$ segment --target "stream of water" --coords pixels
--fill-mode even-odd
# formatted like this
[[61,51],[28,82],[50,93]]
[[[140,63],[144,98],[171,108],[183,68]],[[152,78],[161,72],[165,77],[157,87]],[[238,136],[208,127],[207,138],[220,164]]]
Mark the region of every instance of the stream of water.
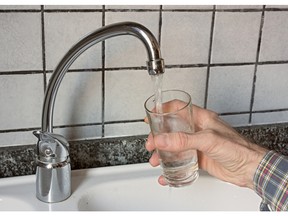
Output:
[[163,78],[163,74],[158,74],[160,75],[152,76],[151,75],[152,82],[154,85],[155,99],[155,103],[156,113],[163,113],[162,106],[162,88]]

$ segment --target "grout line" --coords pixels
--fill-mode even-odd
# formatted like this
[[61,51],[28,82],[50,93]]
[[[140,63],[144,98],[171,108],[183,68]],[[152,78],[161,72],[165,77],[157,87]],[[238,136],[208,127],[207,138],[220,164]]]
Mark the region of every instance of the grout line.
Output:
[[[102,122],[98,122],[100,123],[81,123],[77,124],[63,125],[57,125],[53,126],[53,129],[62,128],[82,127],[89,126],[101,126],[103,125]],[[41,128],[40,127],[37,127],[33,128],[26,128],[10,129],[0,130],[0,134],[3,133],[19,132],[32,131],[37,130],[41,130]],[[116,124],[127,123],[144,122],[144,119],[135,119],[133,120],[112,121],[108,121],[104,123],[106,124]]]
[[[100,68],[94,68],[80,69],[70,69],[66,72],[74,73],[72,72],[102,72],[103,68],[102,67]],[[54,71],[52,70],[48,71],[52,73]]]
[[266,8],[266,5],[265,7],[265,11],[288,11],[288,7],[286,8]]
[[42,74],[43,72],[43,70],[31,70],[27,71],[4,71],[0,72],[0,76],[3,75],[22,75],[37,74]]
[[[3,75],[22,75],[35,74],[39,74],[43,73],[43,70],[28,70],[26,71],[0,71],[0,76]],[[213,67],[222,67],[237,66],[254,65],[257,63],[255,62],[244,62],[240,63],[211,63],[209,64],[210,68]],[[206,67],[209,65],[206,63],[200,63],[198,64],[192,64],[172,65],[165,65],[165,68],[171,69],[172,68],[193,68]],[[105,71],[129,70],[146,70],[146,66],[140,66],[138,67],[115,67],[105,68]],[[103,68],[89,68],[85,69],[70,69],[66,72],[68,73],[75,72],[102,72]],[[279,61],[269,61],[257,62],[258,65],[271,65],[288,64],[288,60],[281,60]],[[52,74],[53,70],[46,70],[46,74],[51,72]]]
[[214,34],[215,18],[215,6],[213,6],[213,10],[211,22],[210,33],[209,46],[208,61],[207,70],[206,81],[206,85],[204,99],[204,108],[207,108],[208,99],[209,81],[210,76],[211,60],[212,55],[213,39]]
[[[53,129],[60,128],[66,128],[77,127],[94,126],[100,125],[103,123],[81,123],[79,124],[63,125],[59,125],[53,126]],[[40,127],[37,127],[33,128],[24,128],[12,129],[0,130],[0,134],[3,133],[19,132],[32,131],[37,130],[41,130],[41,128]]]
[[[106,54],[105,45],[105,41],[102,41],[102,45],[101,43],[102,49],[102,67],[101,71],[102,75],[102,95],[101,97],[102,99],[101,104],[102,102],[101,119],[101,137],[104,137],[105,135],[105,101],[105,60]],[[103,5],[102,8],[102,26],[105,26],[106,22],[105,24],[105,5]]]
[[250,104],[250,110],[249,119],[248,123],[251,124],[252,120],[252,112],[254,104],[255,90],[256,89],[257,73],[259,59],[261,46],[262,34],[264,24],[265,12],[265,6],[263,6],[262,11],[260,23],[259,32],[258,44],[257,45],[256,60],[254,70],[253,80],[252,87],[251,97]]
[[239,9],[216,9],[217,12],[239,12],[243,13],[256,12],[260,12],[263,10],[260,8],[245,8],[241,9],[241,8]]
[[165,68],[195,68],[202,67],[206,67],[209,65],[205,63],[200,63],[198,64],[190,64],[174,65],[165,65]]
[[[102,124],[102,122],[98,122],[100,123],[85,123],[66,125],[57,125],[53,127],[54,129],[57,128],[65,128],[76,127],[95,126],[101,126]],[[0,130],[0,134],[4,133],[21,132],[30,131],[39,130],[42,128],[36,127],[34,128],[24,128],[12,129]],[[126,120],[112,121],[108,121],[104,123],[106,124],[116,124],[135,123],[140,122],[138,123],[145,121],[142,119],[136,119],[132,120]],[[265,110],[252,111],[252,113],[267,113],[284,112],[288,112],[288,108],[282,108],[284,109]],[[219,116],[237,115],[248,114],[251,112],[249,111],[244,111],[242,112],[232,112],[222,113],[218,113]]]
[[144,122],[144,119],[136,119],[132,120],[124,120],[120,121],[122,120],[116,121],[108,121],[104,123],[106,124],[112,124],[127,123],[131,123],[140,122]]
[[[228,12],[237,13],[235,12],[243,13],[258,12],[262,12],[263,9],[261,8],[250,8],[226,9],[217,9],[216,7],[215,11],[218,12]],[[163,12],[213,12],[214,9],[163,9]],[[275,11],[277,12],[281,11],[286,12],[288,11],[288,7],[286,8],[265,8],[264,11]],[[217,6],[219,5],[214,5]],[[263,4],[262,7],[264,6]]]
[[[252,111],[252,114],[263,113],[271,113],[280,112],[284,112],[288,111],[288,108],[283,108],[281,109],[264,110],[260,110]],[[246,114],[250,114],[250,111],[243,111],[241,112],[229,112],[223,113],[219,113],[217,114],[223,116],[230,115],[235,115]]]
[[142,66],[138,67],[115,67],[105,68],[106,71],[110,71],[125,70],[147,70],[147,66]]
[[105,12],[157,12],[160,10],[158,9],[106,9]]
[[42,12],[42,9],[18,9],[20,10],[14,9],[0,9],[0,13],[38,13]]
[[162,28],[162,18],[163,20],[162,14],[162,10],[163,6],[161,5],[160,4],[159,17],[159,26],[158,39],[159,47],[161,47],[161,42]]
[[[215,6],[213,6],[213,9],[162,9],[163,12],[214,12],[212,11],[221,12],[238,12],[245,13],[256,12],[260,12],[264,10],[260,8],[256,8],[224,9],[214,9]],[[103,12],[103,9],[46,9],[44,8],[43,10],[46,13],[88,13],[99,12]],[[42,12],[42,10],[43,9],[0,9],[0,13],[38,13]],[[104,12],[155,12],[159,11],[159,9],[104,9]],[[276,7],[272,8],[265,8],[264,11],[287,12],[288,8],[279,8]]]
[[45,11],[44,9],[45,13],[88,13],[103,12],[103,9],[45,9]]
[[249,65],[253,65],[256,63],[254,62],[240,62],[238,63],[211,63],[210,66],[213,67],[218,67],[233,66],[242,66]]
[[[77,127],[94,126],[102,126],[102,122],[100,123],[82,123],[78,124],[64,125],[59,125],[53,126],[53,129],[62,128],[70,128]],[[40,127],[36,127],[34,128],[26,128],[10,129],[0,130],[0,134],[3,133],[21,132],[29,131],[40,130],[42,129]],[[142,122],[145,120],[141,119],[135,119],[135,120],[117,121],[110,121],[104,123],[106,124],[114,124],[129,123]]]
[[278,61],[268,61],[258,62],[258,65],[264,65],[279,64],[287,64],[288,62],[288,60],[280,60]]
[[45,95],[47,84],[46,67],[46,58],[45,35],[45,24],[44,17],[45,19],[44,14],[44,7],[45,6],[41,5],[41,33],[42,37],[41,38],[42,42],[41,40],[42,48],[42,57],[43,73],[43,83],[44,93]]
[[40,130],[42,129],[39,127],[37,128],[25,128],[11,129],[0,130],[0,134],[5,133],[21,132],[31,131]]
[[222,113],[218,113],[219,116],[236,115],[246,114],[250,114],[250,111],[244,111],[242,112],[232,112]]
[[102,123],[80,123],[78,124],[64,125],[59,125],[53,126],[54,130],[56,128],[61,128],[74,127],[78,127],[89,126],[93,126],[102,125]]
[[252,111],[252,113],[266,113],[275,112],[279,112],[288,111],[288,108],[281,108],[283,109],[279,109],[267,110],[262,110]]
[[[103,8],[101,9],[44,9],[42,10],[46,13],[86,13],[103,12]],[[104,9],[104,12],[155,12],[159,11],[159,9]],[[0,9],[0,13],[37,13],[41,12],[41,9]],[[104,6],[105,8],[105,5],[101,6],[103,7]]]

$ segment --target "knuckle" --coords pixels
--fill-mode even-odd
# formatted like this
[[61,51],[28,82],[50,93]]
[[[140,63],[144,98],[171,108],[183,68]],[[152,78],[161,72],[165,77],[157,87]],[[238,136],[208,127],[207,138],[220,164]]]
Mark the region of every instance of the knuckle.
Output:
[[210,111],[210,114],[211,118],[215,119],[219,118],[219,117],[218,113],[214,112],[215,111]]
[[213,111],[210,111],[210,109],[207,113],[206,119],[210,119],[208,120],[213,121],[219,118],[219,117],[218,113],[217,113]]
[[211,140],[215,139],[218,135],[218,134],[215,130],[211,129],[207,129],[203,131],[204,135],[208,138],[207,139]]
[[186,133],[180,132],[178,133],[177,134],[177,139],[179,140],[179,144],[177,145],[176,145],[179,149],[180,150],[184,150],[188,148],[189,148],[188,143],[188,135]]

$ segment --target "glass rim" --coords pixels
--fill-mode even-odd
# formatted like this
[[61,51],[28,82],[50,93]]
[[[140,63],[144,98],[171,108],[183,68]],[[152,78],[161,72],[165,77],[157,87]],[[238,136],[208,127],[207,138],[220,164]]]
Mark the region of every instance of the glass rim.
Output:
[[158,115],[166,115],[176,113],[180,111],[185,109],[186,108],[191,104],[192,100],[191,96],[190,95],[190,94],[185,91],[176,89],[172,89],[170,90],[166,90],[162,91],[162,93],[169,92],[179,92],[184,93],[187,97],[188,95],[188,100],[187,102],[185,101],[180,100],[186,104],[184,105],[178,109],[174,111],[170,112],[164,112],[160,113],[154,112],[151,110],[147,108],[147,104],[150,99],[156,96],[154,95],[156,94],[154,94],[147,98],[145,102],[144,103],[144,107],[146,111],[147,112],[151,114]]

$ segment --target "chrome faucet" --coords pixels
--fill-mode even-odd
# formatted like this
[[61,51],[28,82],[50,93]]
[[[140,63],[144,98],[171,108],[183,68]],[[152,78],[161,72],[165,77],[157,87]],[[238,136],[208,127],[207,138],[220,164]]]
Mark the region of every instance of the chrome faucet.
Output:
[[36,147],[36,195],[39,200],[50,203],[63,201],[71,195],[71,170],[69,154],[69,144],[63,136],[53,133],[53,112],[55,99],[58,89],[65,74],[73,62],[87,49],[97,43],[112,37],[122,35],[132,35],[137,37],[143,42],[148,54],[147,68],[149,75],[158,75],[164,72],[164,62],[162,58],[159,46],[157,41],[151,32],[145,27],[137,23],[129,22],[122,22],[103,27],[89,34],[77,43],[66,53],[53,72],[46,90],[43,106],[42,115],[42,126],[41,131],[34,131],[33,133],[38,139]]

